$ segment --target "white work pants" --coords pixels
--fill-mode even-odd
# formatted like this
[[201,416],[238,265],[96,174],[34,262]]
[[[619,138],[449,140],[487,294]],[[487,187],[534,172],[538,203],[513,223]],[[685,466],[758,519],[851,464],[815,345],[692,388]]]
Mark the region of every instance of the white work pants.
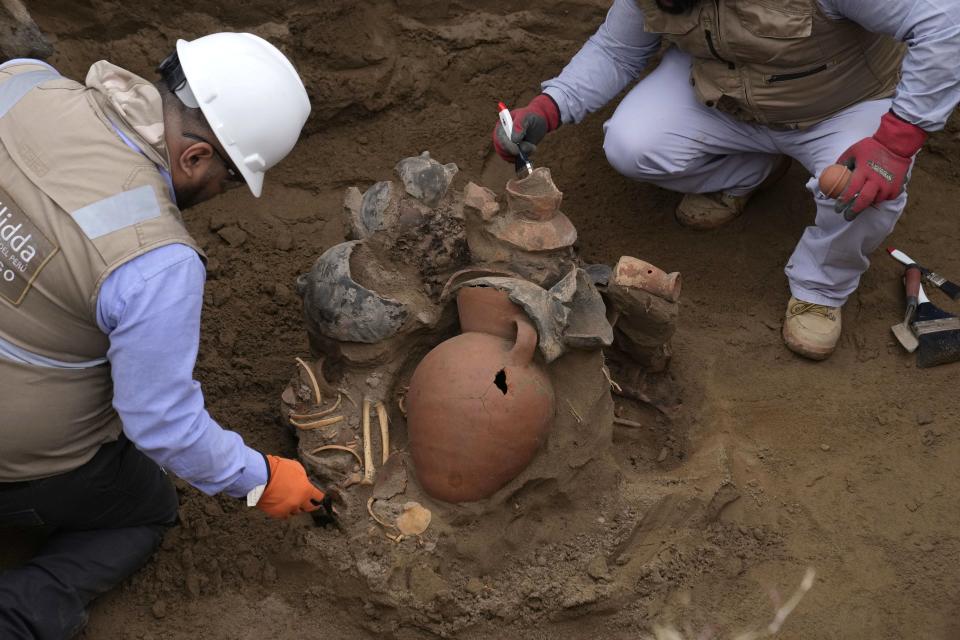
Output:
[[625,176],[683,193],[706,193],[722,191],[739,196],[757,187],[773,169],[778,154],[788,155],[803,164],[813,177],[806,183],[817,204],[815,225],[806,228],[785,269],[792,293],[797,299],[832,306],[842,305],[858,285],[861,275],[869,266],[868,255],[875,250],[894,227],[906,203],[906,192],[897,198],[867,209],[850,223],[834,211],[835,201],[820,194],[817,184],[818,175],[854,143],[873,134],[891,103],[889,99],[859,103],[812,127],[801,130],[776,130],[742,121],[699,103],[690,84],[690,57],[674,48],[667,51],[659,67],[630,91],[604,126],[604,150],[611,165]]

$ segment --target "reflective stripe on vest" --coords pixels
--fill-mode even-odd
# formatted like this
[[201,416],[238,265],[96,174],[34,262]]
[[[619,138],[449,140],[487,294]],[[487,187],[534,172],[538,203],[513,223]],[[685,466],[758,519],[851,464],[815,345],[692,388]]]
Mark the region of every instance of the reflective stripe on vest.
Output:
[[94,240],[100,237],[146,220],[161,216],[161,207],[151,186],[145,185],[103,199],[70,213],[74,220],[89,239]]
[[[118,230],[161,215],[160,205],[151,187],[142,186],[135,189],[123,192],[88,205],[71,213],[71,215],[89,239],[93,240]],[[51,66],[49,70],[41,70],[16,75],[0,83],[0,117],[2,117],[32,89],[43,82],[61,77]],[[125,143],[139,153],[143,153],[116,126],[110,123]],[[167,173],[164,177],[167,182],[173,196],[172,181]],[[45,62],[35,61],[48,67]]]
[[4,81],[0,82],[0,117],[2,117],[25,96],[28,92],[41,83],[61,77],[57,72],[50,70],[39,70],[13,76]]
[[70,362],[60,361],[33,353],[0,338],[0,358],[17,363],[49,368],[72,369],[85,369],[107,364],[107,358],[99,358],[82,362]]

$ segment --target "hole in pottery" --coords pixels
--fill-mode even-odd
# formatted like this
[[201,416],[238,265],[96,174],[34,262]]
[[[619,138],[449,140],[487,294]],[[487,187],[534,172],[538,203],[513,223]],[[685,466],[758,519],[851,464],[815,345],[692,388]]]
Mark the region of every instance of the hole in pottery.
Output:
[[494,384],[499,388],[504,395],[506,395],[508,390],[506,379],[506,374],[505,369],[501,369],[496,375],[494,380]]

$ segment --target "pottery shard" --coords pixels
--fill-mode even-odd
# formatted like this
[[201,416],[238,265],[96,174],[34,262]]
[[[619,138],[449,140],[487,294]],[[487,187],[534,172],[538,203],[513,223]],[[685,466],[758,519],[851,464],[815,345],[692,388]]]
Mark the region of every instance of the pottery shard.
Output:
[[613,282],[621,287],[640,289],[671,302],[677,302],[679,298],[681,289],[681,276],[679,272],[675,272],[668,274],[650,263],[628,256],[622,256],[613,271]]
[[321,255],[308,273],[300,275],[297,279],[297,289],[304,302],[308,333],[321,335],[327,338],[343,342],[377,343],[394,335],[406,321],[409,314],[403,303],[384,296],[364,287],[351,278],[350,256],[360,240],[335,245]]
[[387,227],[392,222],[387,217],[387,210],[393,195],[393,181],[382,181],[376,183],[364,193],[360,210],[362,222],[367,229],[373,231]]
[[463,193],[464,197],[464,206],[477,210],[484,221],[488,221],[498,214],[500,209],[499,205],[496,201],[496,196],[491,190],[471,182],[466,185]]
[[345,196],[344,206],[350,218],[352,238],[357,239],[364,239],[379,230],[389,227],[396,221],[397,215],[396,206],[391,210],[390,206],[394,198],[394,186],[392,181],[382,181],[376,183],[361,195],[358,189],[350,187]]
[[647,371],[653,373],[665,371],[669,364],[673,354],[671,344],[667,342],[653,346],[649,344],[650,340],[645,338],[635,339],[622,331],[619,325],[614,329],[614,340],[616,347],[628,355]]
[[678,315],[678,306],[643,290],[613,284],[608,287],[607,293],[620,315],[615,327],[633,340],[651,347],[666,342],[674,334]]
[[429,152],[425,151],[419,156],[409,157],[402,160],[396,165],[395,169],[404,186],[405,191],[410,195],[431,207],[437,206],[446,193],[454,177],[459,170],[456,164],[451,164],[442,165],[431,158]]

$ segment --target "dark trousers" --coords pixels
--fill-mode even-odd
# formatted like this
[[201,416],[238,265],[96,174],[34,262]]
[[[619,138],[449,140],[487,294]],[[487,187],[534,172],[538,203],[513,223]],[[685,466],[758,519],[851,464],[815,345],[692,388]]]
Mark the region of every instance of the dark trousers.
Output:
[[40,535],[51,532],[39,552],[24,565],[0,572],[0,638],[6,640],[71,638],[82,629],[87,620],[86,607],[95,598],[112,589],[144,564],[158,546],[165,530],[176,521],[178,499],[171,482],[159,467],[122,436],[119,441],[104,445],[88,463],[70,472],[44,479],[19,483],[0,483],[0,527],[32,528]]

